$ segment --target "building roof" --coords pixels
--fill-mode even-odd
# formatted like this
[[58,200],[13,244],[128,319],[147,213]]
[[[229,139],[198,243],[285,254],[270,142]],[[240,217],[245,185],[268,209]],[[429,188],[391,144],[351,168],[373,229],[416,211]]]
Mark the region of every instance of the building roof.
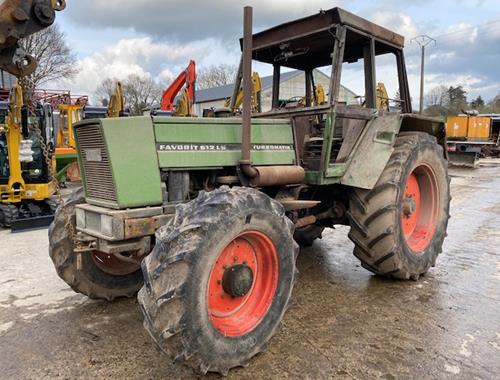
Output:
[[[229,98],[233,95],[234,83],[227,85],[205,89],[196,91],[196,103],[201,103],[209,101],[219,100]],[[280,81],[284,82],[293,78],[301,74],[300,70],[295,70],[287,72],[281,73],[280,77]],[[268,89],[272,87],[272,80],[273,76],[271,74],[270,76],[262,77],[261,80],[262,86],[262,90]]]
[[[196,103],[201,103],[220,100],[229,98],[233,95],[234,84],[230,84],[228,85],[220,86],[196,91]],[[281,73],[280,78],[280,82],[285,82],[296,77],[297,76],[302,74],[303,72],[299,70],[290,71]],[[261,79],[262,87],[262,91],[272,88],[272,83],[273,77],[272,75],[263,77]],[[345,90],[355,96],[357,95],[350,90],[342,86]],[[319,70],[314,70],[317,72],[326,76],[326,74]]]

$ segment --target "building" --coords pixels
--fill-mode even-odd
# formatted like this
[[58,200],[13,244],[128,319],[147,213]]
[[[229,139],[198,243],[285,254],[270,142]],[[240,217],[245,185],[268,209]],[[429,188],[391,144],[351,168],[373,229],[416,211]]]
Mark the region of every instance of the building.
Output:
[[[224,101],[233,95],[234,84],[227,85],[196,91],[195,114],[202,115],[204,109],[219,108],[224,106]],[[287,100],[296,97],[303,97],[305,94],[305,74],[303,71],[296,70],[282,73],[280,74],[280,100]],[[272,76],[261,77],[262,86],[261,99],[263,112],[271,110],[272,86]],[[340,93],[340,100],[349,104],[358,104],[357,95],[353,92],[345,87],[341,86]],[[321,84],[327,93],[330,81],[330,77],[321,71],[316,69],[313,73],[315,84]]]
[[3,101],[8,100],[8,97],[10,89],[15,85],[16,77],[2,70],[0,70],[0,101]]
[[16,79],[16,77],[2,70],[0,70],[0,88],[5,89],[9,89],[13,87],[15,83]]

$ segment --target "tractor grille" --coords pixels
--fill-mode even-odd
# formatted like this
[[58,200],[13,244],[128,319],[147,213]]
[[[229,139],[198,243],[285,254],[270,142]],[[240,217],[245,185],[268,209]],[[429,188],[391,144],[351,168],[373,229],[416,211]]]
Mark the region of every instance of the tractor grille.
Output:
[[76,129],[76,132],[79,145],[79,154],[82,160],[84,173],[86,191],[88,197],[93,199],[116,203],[117,200],[116,191],[113,180],[111,168],[108,155],[101,128],[99,124],[89,124]]

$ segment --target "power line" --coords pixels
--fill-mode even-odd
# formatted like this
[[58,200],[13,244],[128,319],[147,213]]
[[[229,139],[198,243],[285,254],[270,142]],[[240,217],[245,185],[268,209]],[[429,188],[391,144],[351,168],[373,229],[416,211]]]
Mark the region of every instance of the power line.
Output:
[[[492,29],[488,29],[488,32],[493,32],[500,31],[500,19],[496,20],[493,20],[485,23],[472,26],[462,29],[444,33],[435,36],[435,39],[439,39],[441,41],[447,42],[451,42],[464,37],[459,36],[466,32],[470,32],[471,30],[478,29],[482,29],[486,26],[499,23],[499,25],[495,25]],[[414,45],[407,45],[404,49],[411,49],[413,46],[418,47]]]
[[440,39],[443,37],[450,35],[458,34],[472,30],[477,28],[481,28],[491,24],[500,23],[500,19],[496,19],[498,20],[494,20],[480,24],[472,26],[458,30],[448,32],[435,36],[436,39]]

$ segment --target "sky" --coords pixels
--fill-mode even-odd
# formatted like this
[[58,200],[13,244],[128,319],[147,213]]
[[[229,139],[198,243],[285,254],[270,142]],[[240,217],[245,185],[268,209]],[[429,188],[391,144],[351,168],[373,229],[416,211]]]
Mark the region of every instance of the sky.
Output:
[[[405,36],[405,54],[411,93],[414,103],[419,94],[420,66],[420,48],[410,40],[423,33],[437,40],[426,49],[425,80],[426,92],[439,85],[450,86],[462,85],[468,93],[469,100],[480,95],[488,101],[500,93],[500,9],[498,0],[381,0],[377,1],[359,0],[250,0],[241,2],[236,0],[139,0],[108,0],[104,2],[99,0],[68,0],[66,11],[57,14],[57,22],[78,59],[79,74],[75,78],[47,84],[47,87],[69,89],[75,94],[92,95],[98,85],[108,77],[122,79],[133,73],[154,78],[159,82],[168,84],[193,58],[199,68],[220,64],[238,64],[240,55],[238,40],[242,33],[243,5],[254,6],[254,31],[259,31],[287,21],[313,14],[320,10],[339,6]],[[394,62],[380,58],[377,79],[385,82],[391,96],[397,91]],[[361,95],[362,81],[360,68],[354,64],[342,72],[343,84]],[[271,74],[271,67],[256,64],[255,68],[262,76]]]

